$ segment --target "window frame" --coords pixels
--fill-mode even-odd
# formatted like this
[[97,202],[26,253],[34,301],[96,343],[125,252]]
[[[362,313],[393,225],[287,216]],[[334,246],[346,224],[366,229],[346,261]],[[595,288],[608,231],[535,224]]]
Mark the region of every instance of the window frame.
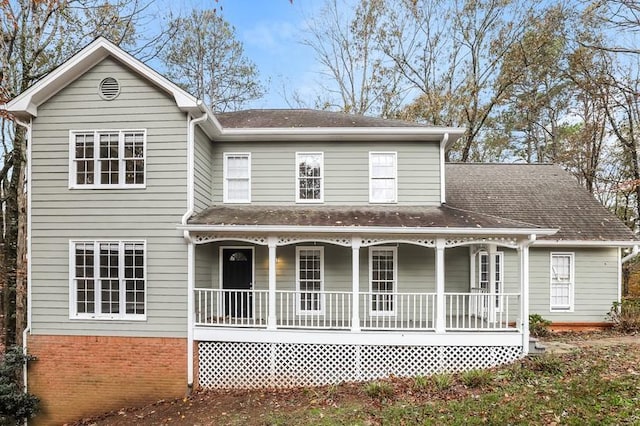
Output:
[[[575,301],[574,297],[575,287],[575,252],[551,252],[549,259],[550,274],[549,301],[549,308],[550,312],[574,312],[574,305]],[[553,303],[553,294],[554,280],[553,261],[554,257],[568,257],[570,262],[569,273],[569,279],[567,283],[569,287],[569,305],[558,305]]]
[[[324,152],[320,151],[311,151],[307,152],[295,152],[295,174],[296,178],[295,185],[295,189],[296,193],[295,196],[296,203],[324,203],[324,179],[325,175],[324,168]],[[309,177],[301,177],[299,173],[300,160],[299,157],[302,156],[309,156],[312,155],[320,155],[320,174],[319,178],[320,182],[320,195],[319,199],[306,199],[300,198],[300,183],[302,179],[306,179]]]
[[[487,282],[487,293],[496,293],[500,294],[505,292],[504,288],[505,284],[504,279],[504,251],[496,251],[495,254],[498,259],[496,273],[499,274],[500,280],[495,280],[499,285],[499,291],[496,292],[495,289],[489,289],[488,284],[489,286],[490,279],[486,280],[482,280],[483,268],[482,260],[485,255],[488,263],[489,256],[489,251],[485,250],[481,250],[477,253],[478,257],[478,286],[482,289],[482,283]],[[495,312],[503,312],[503,297],[497,296],[497,306],[493,306]],[[487,269],[487,279],[489,272]],[[487,268],[489,268],[489,264],[487,263]]]
[[[397,151],[369,151],[369,203],[376,204],[394,204],[398,202],[398,169],[397,165],[398,157]],[[393,177],[377,178],[373,178],[373,157],[379,155],[388,155],[393,156]],[[375,180],[381,180],[384,179],[393,179],[393,199],[385,200],[374,199],[373,182]]]
[[[324,284],[324,276],[325,278],[324,269],[324,246],[296,246],[295,254],[296,270],[295,268],[296,292],[296,315],[325,315],[325,302],[326,300],[324,292],[325,289]],[[316,250],[320,252],[320,296],[319,303],[320,309],[312,310],[302,309],[301,304],[301,294],[309,292],[310,291],[302,291],[300,287],[300,252],[304,250]]]
[[[398,288],[398,248],[395,246],[373,246],[368,249],[369,295],[370,297],[368,309],[370,316],[396,316],[397,312],[396,308]],[[389,292],[377,292],[374,294],[391,294],[391,302],[394,309],[388,310],[373,310],[373,297],[374,293],[373,288],[373,257],[375,251],[391,251],[393,254],[393,291]]]
[[[145,189],[147,184],[147,170],[148,166],[147,157],[147,129],[141,128],[134,129],[103,129],[69,130],[69,173],[68,184],[69,189]],[[100,134],[118,133],[118,184],[104,184],[100,183]],[[125,142],[124,138],[126,133],[142,133],[143,143],[143,155],[140,159],[144,162],[143,177],[144,183],[126,183],[126,162],[129,157],[125,157]],[[93,167],[94,183],[90,184],[79,184],[77,181],[77,165],[75,141],[75,137],[82,134],[86,135],[93,134],[93,148],[94,152],[93,161]]]
[[[148,273],[147,244],[146,240],[125,240],[103,239],[77,239],[69,241],[69,320],[89,320],[126,321],[146,321],[148,309]],[[126,244],[142,244],[143,252],[143,262],[144,300],[144,314],[126,314],[126,280],[124,270],[125,266],[124,257],[124,249]],[[118,271],[119,293],[119,313],[101,313],[101,294],[102,289],[100,272],[100,244],[118,244]],[[94,261],[93,265],[94,273],[94,313],[79,313],[77,308],[76,263],[76,244],[93,244],[94,254]]]
[[[251,187],[252,185],[252,157],[250,152],[223,152],[223,203],[234,204],[242,204],[251,203],[252,193]],[[229,198],[229,190],[228,183],[230,179],[227,175],[228,171],[228,157],[239,157],[241,156],[246,156],[248,164],[247,167],[247,178],[246,178],[248,187],[246,199],[233,199]],[[231,178],[232,179],[240,179],[238,178]]]

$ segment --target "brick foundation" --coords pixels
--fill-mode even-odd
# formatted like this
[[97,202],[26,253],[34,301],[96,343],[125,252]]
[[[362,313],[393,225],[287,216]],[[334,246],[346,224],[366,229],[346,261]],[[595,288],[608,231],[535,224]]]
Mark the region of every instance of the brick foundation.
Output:
[[612,328],[613,324],[610,322],[555,322],[555,321],[551,323],[550,329],[555,332],[560,332],[573,331],[580,332],[593,331],[597,331],[606,330]]
[[187,388],[186,339],[170,338],[154,338],[32,335],[28,340],[28,351],[39,359],[30,364],[28,378],[29,391],[41,399],[41,412],[32,424],[60,424],[128,406],[140,405],[165,398],[173,398],[185,395]]

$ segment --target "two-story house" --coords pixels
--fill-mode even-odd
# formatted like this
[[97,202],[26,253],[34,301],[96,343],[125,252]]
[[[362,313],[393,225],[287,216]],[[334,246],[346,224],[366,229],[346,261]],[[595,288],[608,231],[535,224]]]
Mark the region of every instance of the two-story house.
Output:
[[560,168],[550,165],[445,164],[445,153],[464,130],[311,110],[253,110],[213,115],[201,102],[108,41],[99,38],[5,106],[28,131],[28,198],[29,316],[26,348],[39,359],[28,369],[29,390],[43,399],[42,422],[62,422],[107,409],[183,394],[190,387],[243,387],[311,385],[487,367],[515,360],[528,352],[528,315],[535,312],[557,323],[600,325],[613,302],[620,299],[621,248],[637,245],[634,235]]

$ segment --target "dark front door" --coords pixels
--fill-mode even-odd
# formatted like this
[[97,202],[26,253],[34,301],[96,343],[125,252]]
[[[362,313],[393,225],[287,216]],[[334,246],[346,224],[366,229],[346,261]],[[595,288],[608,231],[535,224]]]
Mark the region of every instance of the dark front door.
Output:
[[223,289],[228,291],[224,291],[224,302],[225,316],[240,318],[252,318],[252,284],[253,268],[252,250],[248,249],[228,249],[224,248],[222,254],[223,262],[222,269]]

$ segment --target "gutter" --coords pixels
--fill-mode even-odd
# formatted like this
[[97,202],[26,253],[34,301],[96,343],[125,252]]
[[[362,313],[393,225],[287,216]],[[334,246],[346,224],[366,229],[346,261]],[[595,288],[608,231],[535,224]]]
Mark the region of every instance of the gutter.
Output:
[[[193,390],[194,365],[194,352],[193,348],[194,342],[193,334],[194,312],[194,290],[195,286],[194,277],[195,262],[194,251],[194,244],[188,229],[183,229],[183,235],[188,244],[187,248],[188,266],[187,275],[188,293],[187,302],[188,306],[187,319],[188,326],[187,335],[187,382],[188,394]],[[195,140],[195,125],[208,119],[207,109],[200,104],[205,111],[200,117],[190,120],[188,131],[188,163],[187,167],[188,179],[187,188],[188,203],[187,212],[182,216],[181,224],[186,227],[188,219],[192,216],[195,206],[195,178],[194,174]]]

